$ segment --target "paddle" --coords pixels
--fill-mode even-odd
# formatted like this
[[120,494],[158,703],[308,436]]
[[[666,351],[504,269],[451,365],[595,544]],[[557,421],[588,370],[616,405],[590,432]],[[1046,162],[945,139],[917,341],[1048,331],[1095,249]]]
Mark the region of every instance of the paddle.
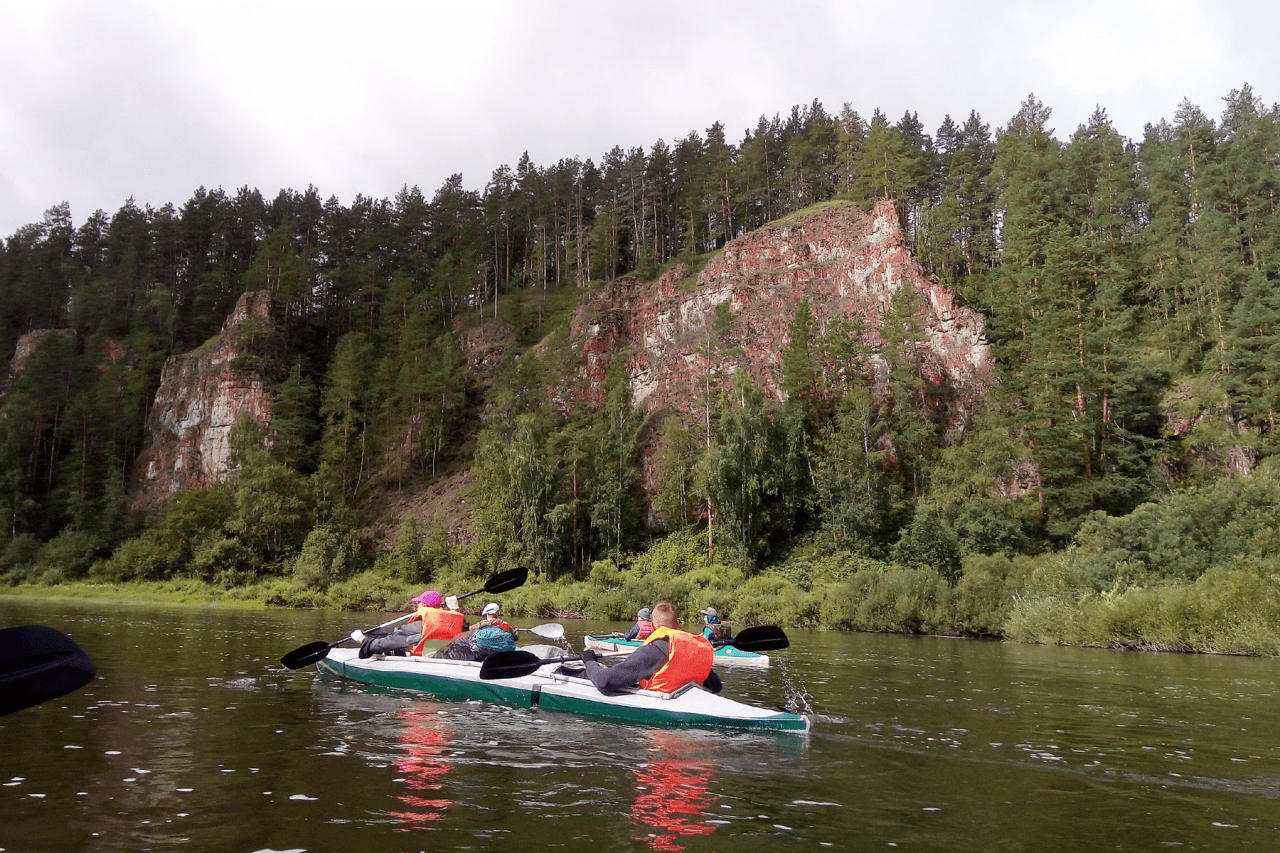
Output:
[[527,630],[531,633],[543,638],[555,641],[563,640],[565,633],[563,626],[557,623],[548,623],[541,625],[532,627]]
[[[287,669],[296,670],[317,663],[325,658],[331,649],[353,638],[349,636],[332,643],[318,641],[304,645],[284,655],[280,661]],[[525,567],[518,567],[513,569],[497,573],[491,576],[483,587],[460,596],[452,597],[458,600],[482,593],[498,594],[519,587],[526,581],[529,570]],[[397,618],[364,632],[366,634],[406,621],[415,615],[411,613]]]
[[[491,680],[515,678],[532,674],[546,664],[582,660],[581,655],[542,659],[530,652],[516,650],[493,654],[483,662],[479,676],[481,680]],[[728,645],[744,651],[763,652],[785,649],[790,645],[784,632],[776,626],[758,626],[744,629],[734,639],[713,643],[716,647]]]
[[50,626],[30,625],[0,630],[0,715],[6,715],[69,693],[87,684],[96,674],[95,666],[86,654],[66,635]]

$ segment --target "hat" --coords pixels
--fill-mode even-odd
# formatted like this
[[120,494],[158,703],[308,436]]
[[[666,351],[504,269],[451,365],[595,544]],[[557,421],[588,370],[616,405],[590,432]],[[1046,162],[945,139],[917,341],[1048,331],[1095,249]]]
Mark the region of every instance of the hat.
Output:
[[482,611],[482,615],[487,616],[491,614],[495,614],[499,612],[500,608],[499,604],[495,602],[490,602],[485,605]]
[[718,616],[716,609],[711,607],[708,607],[698,612],[704,615],[711,616]]
[[643,620],[649,620],[651,616],[651,612],[650,608],[645,607],[640,609],[637,613],[637,618]]
[[433,590],[428,590],[411,599],[412,602],[420,604],[427,607],[438,607],[443,601],[441,594]]

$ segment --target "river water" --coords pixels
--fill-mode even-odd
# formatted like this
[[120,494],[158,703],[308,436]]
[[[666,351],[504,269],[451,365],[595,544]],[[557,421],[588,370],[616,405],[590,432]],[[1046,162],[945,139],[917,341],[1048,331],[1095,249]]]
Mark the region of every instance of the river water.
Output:
[[[627,726],[566,715],[453,702],[382,691],[280,666],[280,655],[313,640],[331,641],[382,620],[379,616],[0,598],[0,626],[45,623],[71,634],[95,659],[100,676],[79,692],[0,719],[0,851],[229,851],[622,851],[855,851],[1272,850],[1280,847],[1280,717],[1274,660],[1063,649],[947,639],[789,631],[792,644],[768,671],[722,670],[726,695],[760,705],[789,705],[816,716],[811,734],[758,734]],[[580,649],[582,634],[623,624],[568,621],[565,630]]]

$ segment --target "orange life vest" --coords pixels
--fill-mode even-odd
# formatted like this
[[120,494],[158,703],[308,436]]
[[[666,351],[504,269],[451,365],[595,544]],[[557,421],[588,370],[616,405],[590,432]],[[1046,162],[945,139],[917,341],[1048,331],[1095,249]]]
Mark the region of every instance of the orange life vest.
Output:
[[426,642],[430,640],[451,640],[464,630],[465,619],[462,613],[429,607],[421,607],[409,621],[410,623],[421,620],[423,624],[422,636],[416,645],[409,650],[411,654],[421,656]]
[[658,627],[645,641],[645,646],[661,639],[667,639],[669,643],[667,661],[654,675],[638,684],[641,688],[665,693],[671,693],[690,682],[702,683],[711,672],[714,659],[714,648],[704,636],[666,627]]

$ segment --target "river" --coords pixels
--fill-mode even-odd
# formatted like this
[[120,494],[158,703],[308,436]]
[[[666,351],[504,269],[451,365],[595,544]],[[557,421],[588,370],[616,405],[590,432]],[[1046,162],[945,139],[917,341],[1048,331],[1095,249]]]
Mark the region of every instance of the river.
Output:
[[[93,656],[100,675],[79,692],[0,718],[0,851],[224,851],[228,853],[362,851],[789,851],[830,849],[862,851],[1273,850],[1280,846],[1280,716],[1274,660],[1050,648],[974,641],[790,630],[791,645],[767,671],[722,670],[726,695],[765,706],[788,705],[816,716],[812,732],[763,734],[627,726],[566,715],[420,698],[285,669],[278,662],[284,652],[382,621],[377,615],[0,598],[0,626],[40,623],[68,632]],[[563,624],[578,648],[584,633],[625,625],[568,621]]]

